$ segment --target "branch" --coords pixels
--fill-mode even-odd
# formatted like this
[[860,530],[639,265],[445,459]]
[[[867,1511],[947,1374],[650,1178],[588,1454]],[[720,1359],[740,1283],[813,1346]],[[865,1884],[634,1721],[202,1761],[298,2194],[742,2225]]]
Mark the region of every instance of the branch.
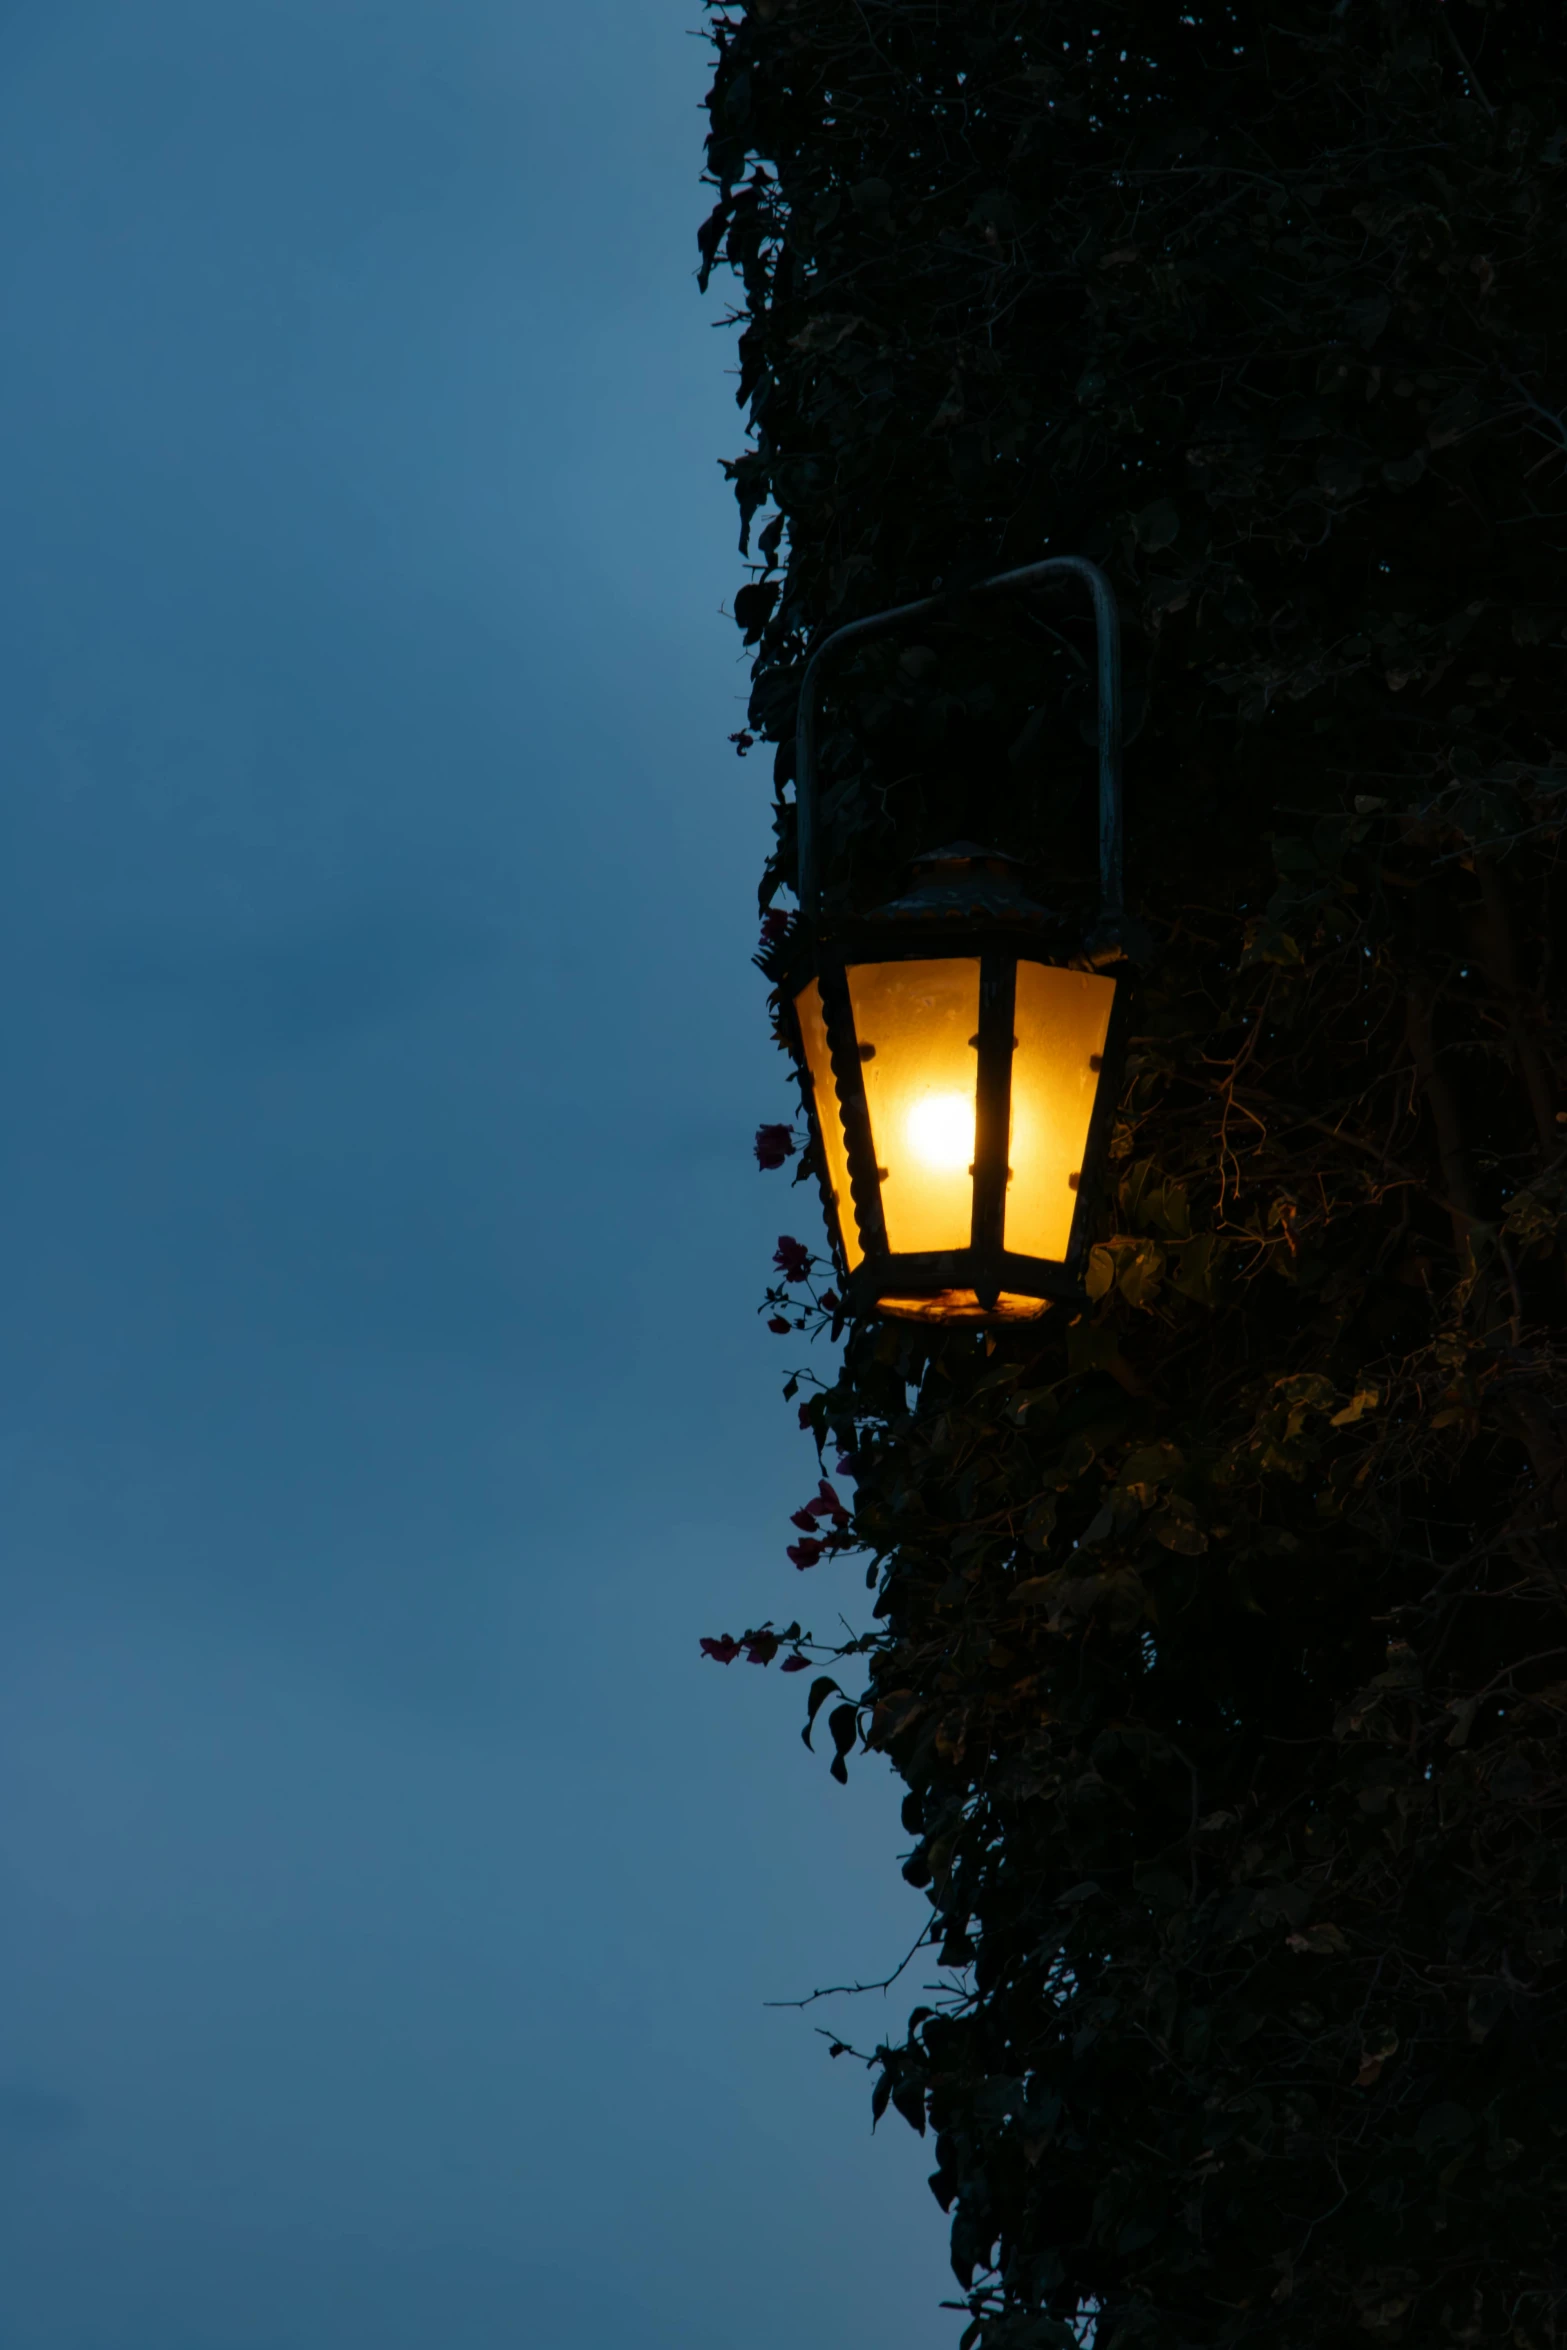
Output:
[[768,2001],[763,2003],[765,2007],[804,2009],[822,1997],[856,1995],[878,1990],[885,1991],[898,1979],[920,1949],[935,1939],[932,1922],[923,1927],[920,1935],[899,1965],[887,1978],[877,1982],[821,1987],[805,1998],[785,2001]]

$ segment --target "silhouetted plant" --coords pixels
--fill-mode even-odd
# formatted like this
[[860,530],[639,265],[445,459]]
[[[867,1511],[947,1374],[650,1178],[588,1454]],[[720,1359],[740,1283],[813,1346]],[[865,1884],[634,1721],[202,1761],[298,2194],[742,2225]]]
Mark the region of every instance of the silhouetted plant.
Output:
[[[1129,620],[1131,888],[1159,952],[1143,981],[1088,1304],[985,1337],[887,1322],[848,1329],[839,1361],[789,1382],[835,1477],[806,1506],[797,1567],[868,1551],[875,1618],[853,1642],[761,1627],[718,1651],[832,1663],[812,1684],[840,1777],[862,1743],[891,1758],[948,1988],[875,2057],[874,2104],[935,2135],[935,2187],[981,2350],[1151,2346],[1556,2343],[1566,2282],[1567,1401],[1560,849],[1567,816],[1567,381],[1563,377],[1567,76],[1561,12],[1516,0],[1192,0],[753,0],[716,10],[705,265],[739,273],[748,449],[731,463],[753,572],[734,609],[756,657],[750,732],[775,744],[777,842],[762,906],[793,876],[792,719],[803,652],[837,621],[1046,552],[1088,553],[1112,573]],[[1054,903],[1087,897],[1092,779],[1089,641],[1072,607],[983,608],[842,664],[824,732],[833,903],[888,896],[909,853],[964,834],[1020,853]],[[783,1333],[841,1329],[832,1276],[786,1236],[767,1310]],[[781,1166],[796,1134],[767,1127],[757,1155]]]

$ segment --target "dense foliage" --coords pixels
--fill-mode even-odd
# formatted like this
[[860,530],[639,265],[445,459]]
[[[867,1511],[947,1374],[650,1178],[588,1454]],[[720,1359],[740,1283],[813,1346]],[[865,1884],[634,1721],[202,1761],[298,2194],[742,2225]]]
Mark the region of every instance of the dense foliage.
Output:
[[[823,1332],[790,1381],[832,1472],[804,1511],[795,1564],[826,1576],[868,1551],[875,1617],[813,1685],[840,1772],[860,1742],[891,1758],[948,1988],[875,2057],[874,2103],[931,2132],[957,2275],[981,2350],[1117,2345],[1554,2344],[1567,2309],[1567,1402],[1560,844],[1567,815],[1567,391],[1563,345],[1567,72],[1561,12],[1520,1],[752,0],[717,10],[706,261],[738,272],[748,449],[732,463],[753,570],[734,607],[757,656],[751,730],[776,745],[778,852],[762,884],[775,949],[792,865],[791,731],[801,656],[836,621],[1048,551],[1096,556],[1123,596],[1136,730],[1127,769],[1132,900],[1158,947],[1144,973],[1087,1305],[986,1337],[887,1323],[838,1330],[830,1272],[781,1242],[772,1326]],[[1080,888],[1090,842],[1087,630],[1067,598],[1005,612],[987,604],[844,664],[824,735],[834,903],[873,903],[913,852],[960,833],[1021,853],[1054,903]],[[744,1636],[759,1663],[787,1638],[766,1626]]]

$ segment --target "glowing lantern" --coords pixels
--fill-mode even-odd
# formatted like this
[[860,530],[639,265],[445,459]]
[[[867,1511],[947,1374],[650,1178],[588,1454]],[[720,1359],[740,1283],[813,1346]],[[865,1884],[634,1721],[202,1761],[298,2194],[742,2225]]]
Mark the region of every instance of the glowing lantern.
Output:
[[823,1174],[824,1205],[850,1309],[939,1321],[992,1322],[1036,1317],[1053,1297],[1079,1295],[1089,1193],[1113,1106],[1123,985],[1102,967],[1124,959],[1120,863],[1118,631],[1111,589],[1094,565],[1060,557],[994,578],[983,589],[1021,587],[1066,571],[1086,579],[1094,595],[1099,641],[1101,914],[1087,942],[1063,939],[1058,919],[1025,895],[1012,859],[966,842],[917,859],[915,887],[895,902],[854,920],[821,920],[817,873],[814,726],[819,667],[832,651],[941,608],[951,599],[937,596],[840,628],[816,650],[802,683],[797,765],[802,959],[795,955],[783,981]]

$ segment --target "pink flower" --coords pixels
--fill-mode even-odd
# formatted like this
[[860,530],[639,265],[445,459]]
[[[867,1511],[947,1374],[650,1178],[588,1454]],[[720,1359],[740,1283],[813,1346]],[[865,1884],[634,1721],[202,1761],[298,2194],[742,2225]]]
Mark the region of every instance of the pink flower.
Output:
[[769,1331],[775,1334],[788,1334],[792,1326],[785,1318],[774,1316],[768,1319],[767,1326]]
[[701,1651],[715,1660],[726,1665],[731,1662],[740,1654],[741,1644],[730,1635],[726,1634],[718,1639],[703,1637],[700,1642]]
[[791,1128],[783,1124],[762,1124],[757,1130],[754,1142],[754,1150],[759,1167],[768,1170],[779,1168],[795,1153],[796,1146]]
[[800,1523],[803,1516],[808,1516],[814,1519],[831,1516],[840,1529],[849,1524],[849,1514],[831,1485],[824,1478],[820,1483],[818,1495],[810,1502],[793,1522]]
[[806,1669],[810,1661],[805,1655],[794,1653],[784,1659],[780,1669],[783,1673],[792,1673]]
[[822,1541],[814,1538],[804,1538],[799,1543],[789,1546],[786,1555],[798,1570],[804,1570],[815,1566],[823,1555],[824,1545]]
[[784,1235],[779,1238],[773,1261],[775,1267],[789,1283],[799,1283],[807,1280],[813,1260],[809,1251],[797,1239]]

